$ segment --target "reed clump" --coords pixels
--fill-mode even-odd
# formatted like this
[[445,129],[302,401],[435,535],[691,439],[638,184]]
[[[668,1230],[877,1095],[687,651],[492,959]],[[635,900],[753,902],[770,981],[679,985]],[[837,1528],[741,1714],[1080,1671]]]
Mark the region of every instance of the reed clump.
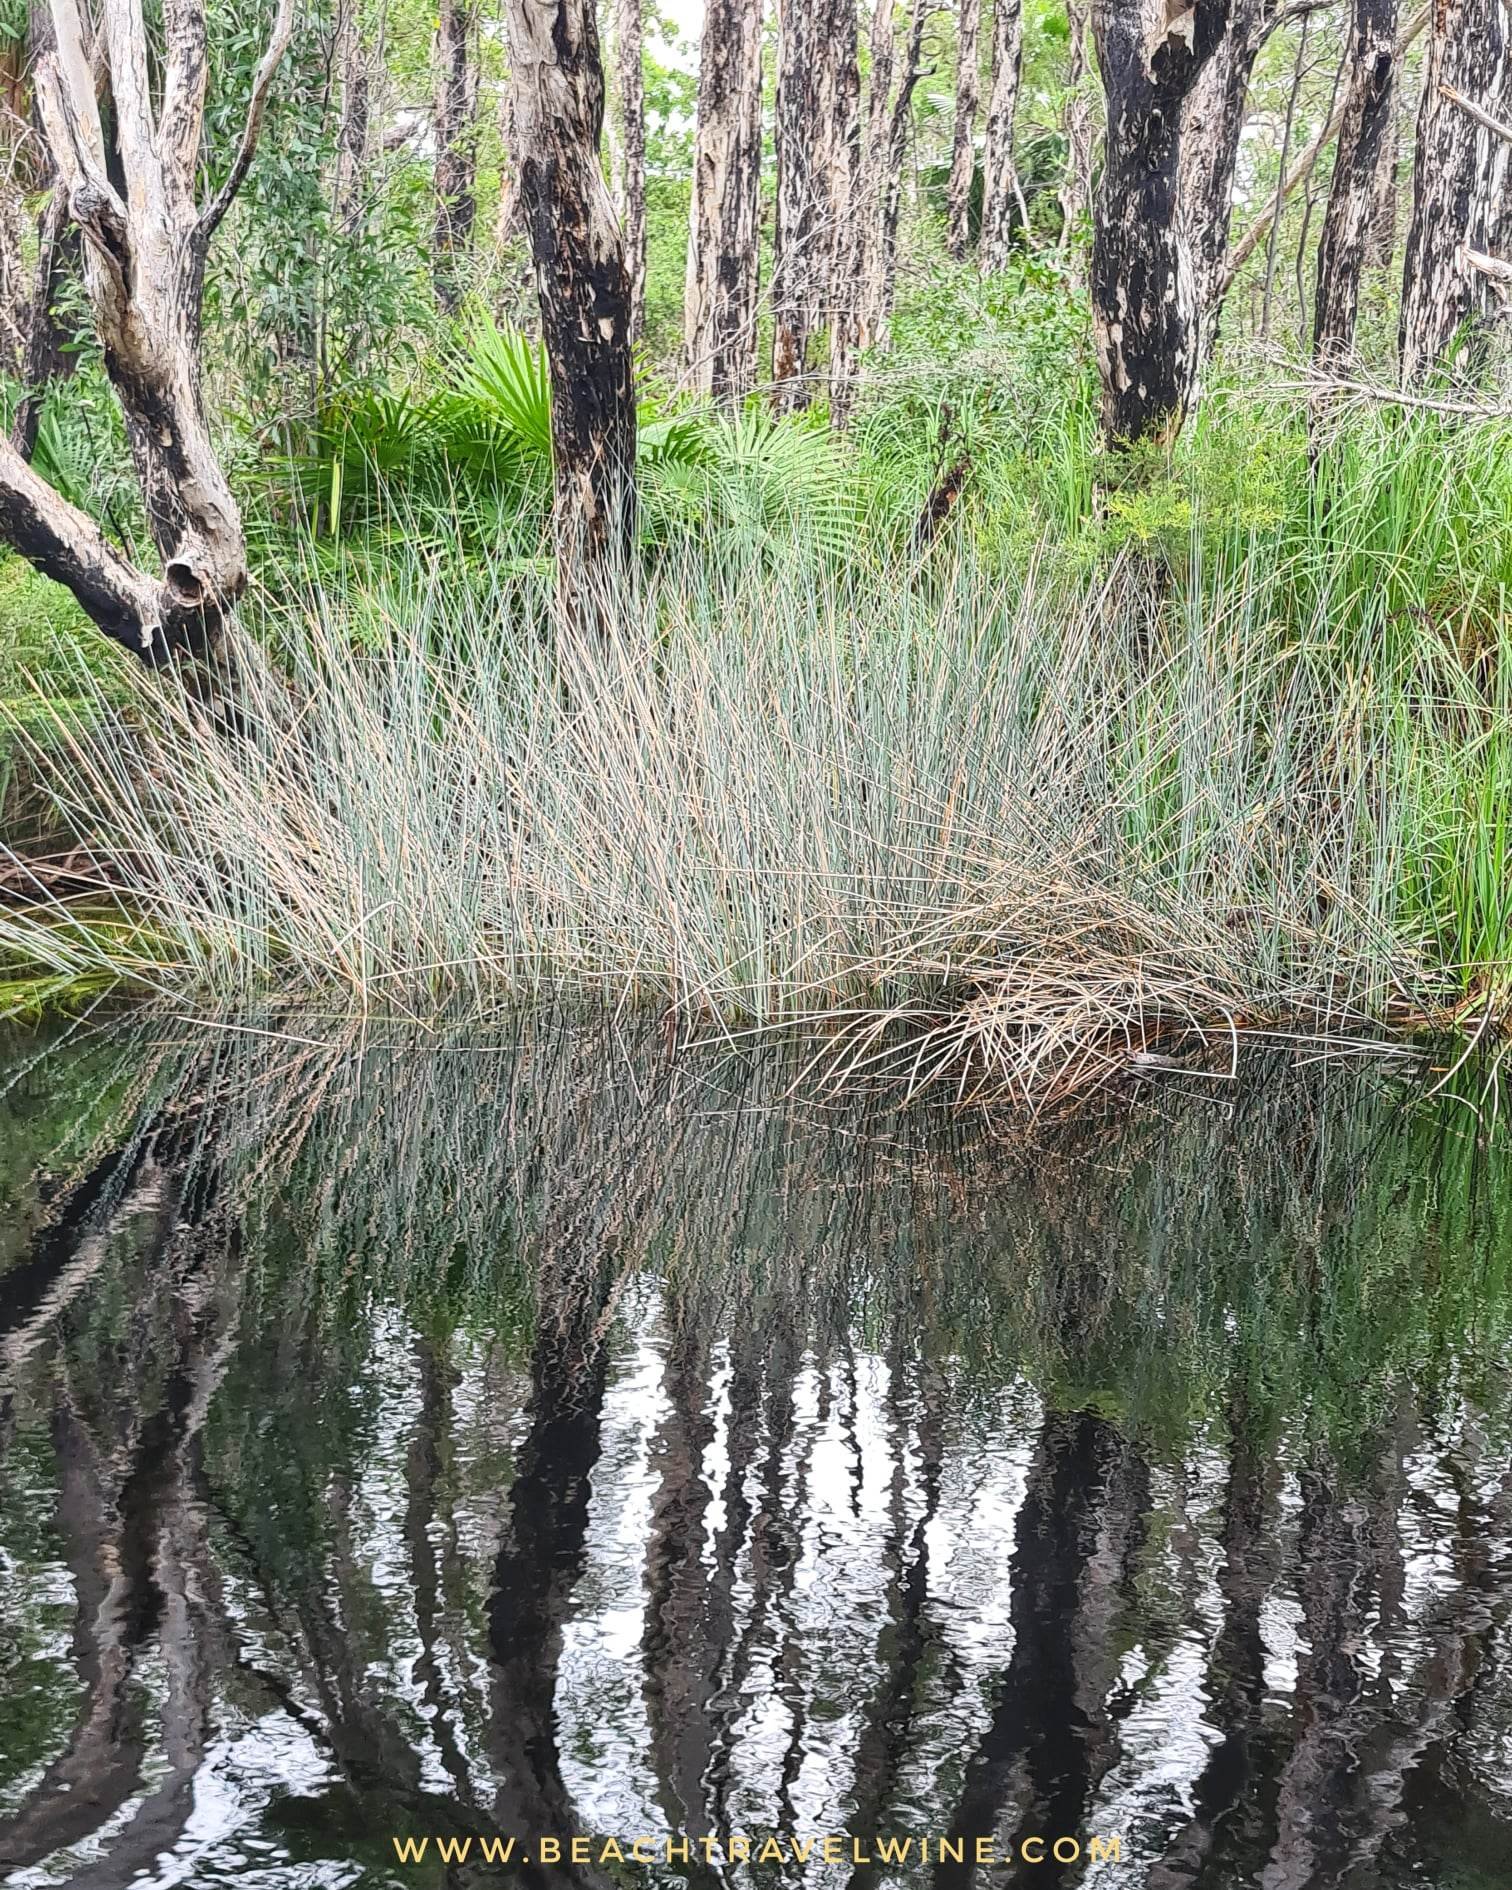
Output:
[[1256,1031],[1410,1032],[1505,1015],[1512,959],[1506,787],[1512,787],[1509,633],[1501,616],[1466,650],[1424,618],[1374,615],[1356,594],[1342,622],[1317,586],[1308,605],[1286,558],[1250,546],[1224,570],[1160,571],[1128,558],[1088,574],[1046,556],[1008,573],[964,544],[913,571],[833,560],[799,544],[723,560],[681,552],[602,602],[591,631],[555,621],[548,576],[416,550],[265,593],[238,637],[235,715],[212,710],[172,680],[133,675],[99,702],[81,670],[78,710],[57,709],[29,761],[69,852],[63,880],[11,858],[0,920],[0,974],[53,981],[114,979],[145,994],[231,1009],[275,995],[328,1008],[480,1020],[547,991],[657,1004],[724,1033],[813,1023],[831,1080],[883,1074],[1043,1105],[1197,1038],[1231,1048]]

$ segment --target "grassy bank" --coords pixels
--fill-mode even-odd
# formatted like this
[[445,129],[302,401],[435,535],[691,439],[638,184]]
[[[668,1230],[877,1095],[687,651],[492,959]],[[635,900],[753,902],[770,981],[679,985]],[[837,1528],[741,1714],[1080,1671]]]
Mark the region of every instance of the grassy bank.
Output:
[[1090,560],[1049,535],[1022,557],[963,527],[924,558],[835,549],[798,528],[704,551],[664,547],[602,641],[558,636],[539,564],[479,558],[435,536],[323,555],[264,584],[239,645],[241,716],[232,730],[169,681],[78,668],[69,708],[40,704],[18,736],[69,858],[66,877],[23,882],[0,912],[0,976],[64,988],[77,980],[231,1008],[272,993],[335,1007],[481,1018],[548,988],[671,1005],[692,1024],[734,1030],[824,1020],[832,1067],[940,1078],[1042,1104],[1077,1091],[1194,1028],[1238,1041],[1258,1029],[1410,1031],[1503,1018],[1512,1002],[1512,629],[1470,559],[1448,562],[1449,499],[1397,518],[1402,533],[1438,531],[1436,548],[1379,542],[1392,522],[1361,508],[1359,479],[1308,553],[1279,509],[1271,529],[1193,528],[1159,552],[1129,544]]

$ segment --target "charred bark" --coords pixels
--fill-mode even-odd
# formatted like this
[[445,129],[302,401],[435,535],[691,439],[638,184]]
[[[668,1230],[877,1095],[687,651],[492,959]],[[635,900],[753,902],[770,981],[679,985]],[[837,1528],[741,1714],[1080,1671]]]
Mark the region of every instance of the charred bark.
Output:
[[1014,160],[1015,119],[1022,64],[1022,0],[995,0],[992,51],[992,80],[985,127],[982,214],[979,254],[981,272],[991,274],[1003,270],[1010,254],[1015,216],[1021,197]]
[[950,257],[957,262],[965,261],[969,242],[969,213],[971,189],[975,174],[975,128],[979,102],[980,78],[980,0],[959,0],[955,109],[952,146],[952,159],[947,192],[947,240]]
[[589,0],[509,0],[507,12],[513,77],[520,199],[530,238],[552,389],[552,429],[555,487],[554,516],[560,591],[564,604],[577,611],[576,576],[628,566],[635,542],[635,396],[630,340],[630,289],[621,234],[599,162],[604,110],[604,77],[594,8]]
[[773,287],[773,338],[772,371],[775,404],[780,408],[799,408],[807,403],[806,375],[814,304],[813,279],[816,270],[819,218],[813,130],[819,111],[818,64],[819,18],[811,0],[777,0],[779,36],[775,134],[777,176]]
[[1181,213],[1189,235],[1198,303],[1210,332],[1221,300],[1218,291],[1227,254],[1238,152],[1252,70],[1280,0],[1232,0],[1229,24],[1189,93],[1181,128],[1180,195]]
[[109,377],[120,402],[151,534],[163,565],[161,580],[137,569],[105,541],[97,526],[33,473],[13,445],[0,447],[0,535],[42,570],[68,586],[96,625],[149,662],[177,647],[200,648],[213,637],[247,582],[246,548],[239,513],[211,443],[200,387],[200,320],[204,269],[210,242],[250,167],[270,86],[292,32],[293,0],[281,0],[270,46],[256,73],[243,136],[218,192],[203,208],[196,200],[207,74],[205,13],[200,0],[166,0],[160,105],[152,111],[147,38],[141,7],[132,0],[107,0],[102,20],[103,87],[112,108],[113,136],[109,165],[100,104],[100,79],[75,0],[53,0],[54,47],[36,65],[36,96],[62,200],[82,236],[84,285]]
[[1102,424],[1109,443],[1129,443],[1148,437],[1169,438],[1179,431],[1198,382],[1202,336],[1196,272],[1179,204],[1183,120],[1188,98],[1228,27],[1231,0],[1195,0],[1167,11],[1148,0],[1097,0],[1092,15],[1108,109],[1104,168],[1096,205],[1091,284],[1094,328],[1102,386]]
[[633,342],[641,334],[644,323],[646,257],[646,175],[642,0],[616,0],[616,53],[621,129],[617,186],[618,208],[621,219],[630,297],[630,334]]
[[437,79],[434,115],[436,152],[434,179],[436,210],[433,237],[433,281],[438,304],[446,313],[456,313],[461,297],[459,266],[465,261],[476,215],[475,174],[475,123],[477,94],[476,13],[467,0],[440,0],[437,42]]
[[1353,352],[1360,283],[1380,216],[1380,183],[1384,154],[1390,153],[1394,108],[1398,0],[1353,0],[1344,119],[1339,132],[1327,210],[1319,243],[1313,355],[1320,368],[1336,370],[1347,364]]
[[1505,179],[1509,146],[1472,115],[1443,95],[1446,86],[1489,113],[1498,111],[1508,56],[1508,11],[1504,0],[1441,0],[1431,23],[1417,128],[1412,215],[1405,251],[1399,334],[1400,367],[1405,384],[1420,384],[1442,364],[1457,336],[1469,325],[1478,326],[1494,307],[1494,291],[1469,260],[1469,252],[1486,252]]
[[754,388],[757,364],[761,126],[761,12],[759,0],[708,0],[701,43],[697,122],[685,305],[686,376],[694,388],[719,400],[741,400]]

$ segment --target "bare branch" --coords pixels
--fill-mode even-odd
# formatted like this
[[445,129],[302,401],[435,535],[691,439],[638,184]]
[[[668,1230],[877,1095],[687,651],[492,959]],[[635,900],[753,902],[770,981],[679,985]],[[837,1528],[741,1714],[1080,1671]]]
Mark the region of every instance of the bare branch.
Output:
[[66,98],[82,156],[103,178],[105,163],[105,146],[99,110],[94,54],[97,49],[87,45],[77,0],[51,0],[51,14],[60,94]]
[[1332,11],[1338,0],[1289,0],[1288,4],[1276,6],[1259,21],[1251,41],[1252,50],[1256,56],[1276,32],[1298,20],[1319,12]]
[[1512,126],[1495,117],[1474,101],[1447,84],[1440,83],[1438,89],[1441,97],[1463,110],[1474,120],[1497,137],[1508,142],[1512,142]]
[[294,19],[294,0],[280,0],[268,48],[254,78],[246,121],[239,146],[231,167],[219,191],[199,218],[198,239],[205,244],[226,214],[250,167],[257,143],[271,85],[292,38]]

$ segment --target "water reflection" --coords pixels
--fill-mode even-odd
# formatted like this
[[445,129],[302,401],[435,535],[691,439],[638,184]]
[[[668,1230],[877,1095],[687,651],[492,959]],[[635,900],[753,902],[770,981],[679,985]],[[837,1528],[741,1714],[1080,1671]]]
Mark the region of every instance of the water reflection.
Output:
[[[0,1177],[13,1208],[0,1252],[0,1872],[14,1885],[497,1883],[500,1868],[396,1864],[391,1836],[687,1835],[687,1864],[517,1862],[525,1883],[1115,1884],[1469,1890],[1504,1883],[1512,1844],[1512,1253],[1506,1159],[1367,1071],[1309,1072],[1220,1103],[1161,1089],[1116,1115],[997,1140],[981,1122],[791,1107],[772,1063],[672,1066],[608,1031],[552,1022],[498,1047],[432,1050],[238,1036],[174,1044],[129,1031],[10,1046]],[[929,1860],[732,1864],[697,1840],[769,1832],[930,1837]],[[1079,1838],[1080,1856],[1023,1862],[1024,1836]],[[1089,1836],[1118,1834],[1121,1860],[1091,1862]]]

